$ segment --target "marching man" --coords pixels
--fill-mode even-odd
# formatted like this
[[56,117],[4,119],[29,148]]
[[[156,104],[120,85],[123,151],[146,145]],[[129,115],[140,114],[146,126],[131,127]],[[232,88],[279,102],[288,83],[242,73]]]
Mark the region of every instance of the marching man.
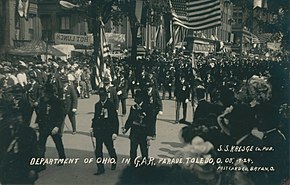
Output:
[[153,124],[150,125],[150,122],[148,122],[146,111],[146,106],[143,102],[141,90],[137,90],[135,94],[135,105],[131,106],[129,116],[126,122],[124,127],[122,129],[124,135],[129,129],[131,129],[130,134],[130,160],[132,167],[134,164],[134,162],[137,156],[137,150],[139,144],[141,146],[140,147],[143,160],[144,158],[148,160],[148,151],[150,143],[149,144],[150,141],[153,137],[154,133]]
[[[114,146],[114,142],[117,138],[119,127],[119,122],[117,113],[116,109],[114,105],[111,101],[109,101],[107,96],[107,92],[105,88],[100,88],[99,91],[100,101],[95,104],[95,109],[94,118],[92,119],[91,132],[96,139],[96,141],[95,156],[98,162],[99,161],[103,161],[103,144],[105,145],[108,151],[109,155],[114,161],[111,166],[111,170],[116,170],[117,156]],[[94,174],[96,175],[100,175],[104,173],[105,173],[104,164],[101,162],[97,164],[97,173]]]

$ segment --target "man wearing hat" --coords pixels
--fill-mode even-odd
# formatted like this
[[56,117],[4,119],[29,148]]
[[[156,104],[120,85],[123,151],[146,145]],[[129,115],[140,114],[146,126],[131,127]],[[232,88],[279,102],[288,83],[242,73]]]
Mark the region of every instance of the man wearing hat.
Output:
[[76,114],[78,102],[78,99],[77,94],[73,85],[74,84],[71,84],[66,76],[62,76],[61,79],[63,86],[62,92],[63,92],[62,96],[60,98],[64,111],[64,118],[63,123],[61,129],[61,133],[63,133],[63,129],[64,129],[66,115],[68,115],[70,121],[72,126],[72,133],[73,135],[76,134]]
[[[190,88],[189,83],[185,81],[185,76],[181,76],[179,80],[176,84],[175,91],[174,93],[176,98],[176,118],[175,123],[179,123],[177,122],[183,123],[186,121],[187,109],[187,103],[189,102],[190,92]],[[180,108],[182,104],[183,110],[183,118],[180,120],[179,121]]]
[[38,82],[37,81],[37,75],[35,71],[32,70],[28,72],[29,80],[28,79],[28,84],[25,89],[25,92],[23,97],[21,111],[22,111],[24,124],[25,124],[28,126],[30,125],[32,116],[34,111],[35,111],[37,116],[38,114],[38,107],[41,96],[40,86]]
[[56,146],[57,151],[60,159],[65,159],[66,157],[64,150],[64,148],[60,131],[62,123],[63,123],[63,117],[64,113],[63,106],[60,106],[61,102],[60,101],[55,95],[53,91],[52,84],[47,84],[45,88],[44,95],[40,100],[39,107],[38,122],[39,120],[39,142],[38,140],[41,157],[45,157],[46,145],[47,140],[48,136],[51,136]]
[[116,89],[114,86],[112,86],[110,81],[109,78],[104,78],[103,82],[104,86],[104,87],[106,90],[108,99],[112,102],[115,107],[115,108],[118,112],[118,97]]
[[205,100],[205,93],[206,91],[204,86],[200,85],[199,84],[196,88],[196,95],[198,102],[197,108],[196,109],[194,113],[193,122],[194,124],[203,123],[205,122],[203,121],[207,121],[207,119],[210,112],[211,114],[212,108],[212,104],[209,102]]
[[145,105],[143,101],[143,95],[141,91],[140,90],[136,90],[135,96],[135,100],[136,104],[132,106],[131,107],[129,116],[123,128],[123,134],[124,134],[130,129],[131,129],[130,136],[130,153],[131,165],[134,165],[134,161],[137,156],[137,149],[139,144],[140,146],[141,152],[143,160],[144,158],[148,160],[148,151],[149,143],[148,143],[151,138],[153,138],[154,132],[154,130],[151,123],[151,126],[150,123],[147,118],[148,110]]
[[116,91],[117,89],[118,101],[118,105],[117,110],[119,106],[119,102],[121,101],[122,109],[122,115],[125,115],[126,113],[126,101],[127,97],[128,93],[127,95],[128,81],[123,77],[125,76],[121,73],[118,77],[117,80],[116,85],[117,83]]
[[109,155],[113,161],[111,166],[111,170],[115,170],[117,161],[117,155],[115,150],[113,141],[117,139],[119,128],[119,122],[117,112],[115,106],[112,102],[108,100],[107,91],[105,88],[100,88],[99,91],[100,100],[95,104],[95,110],[93,120],[92,118],[91,132],[96,139],[95,156],[97,161],[101,161],[97,163],[97,173],[94,175],[100,175],[105,173],[104,165],[103,160],[103,144],[105,145],[108,151]]
[[144,94],[144,104],[147,106],[149,111],[148,112],[148,120],[153,126],[153,139],[155,139],[156,135],[156,122],[157,116],[158,114],[162,115],[163,113],[163,108],[162,101],[159,94],[158,90],[153,87],[154,85],[152,81],[148,81],[145,86],[146,88]]

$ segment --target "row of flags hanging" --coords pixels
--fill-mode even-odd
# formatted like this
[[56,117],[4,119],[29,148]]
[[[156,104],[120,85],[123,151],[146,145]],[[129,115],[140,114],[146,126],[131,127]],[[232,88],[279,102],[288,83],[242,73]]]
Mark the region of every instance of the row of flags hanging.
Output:
[[172,10],[172,17],[173,25],[196,31],[198,31],[214,27],[221,25],[221,17],[220,0],[172,0],[171,4]]
[[[171,9],[172,17],[172,21],[170,25],[171,37],[167,44],[171,44],[176,45],[178,41],[183,42],[188,30],[198,31],[216,27],[221,25],[221,17],[220,0],[169,0],[169,4]],[[98,57],[96,61],[96,84],[98,85],[101,81],[101,76],[103,76],[106,69],[106,66],[104,62],[105,58],[109,56],[109,45],[106,39],[105,34],[104,25],[102,22],[101,27],[100,42],[101,40],[100,46],[101,56]],[[25,17],[23,18],[28,19],[29,11],[29,6],[30,0],[16,0],[17,4],[17,11],[20,17]],[[163,31],[164,33],[163,23],[156,28],[155,38],[155,43],[159,43],[160,40],[164,40]],[[137,18],[139,22],[141,21],[143,2],[142,0],[136,0],[136,9],[135,13]]]
[[178,42],[183,42],[188,30],[199,31],[216,27],[221,25],[221,17],[220,0],[169,0],[169,5],[171,10],[172,16],[172,21],[170,27],[171,37],[167,44],[169,45],[172,44],[175,46]]
[[[171,44],[176,45],[178,41],[181,41],[183,46],[184,39],[187,34],[188,30],[199,31],[219,26],[221,25],[221,17],[220,0],[169,0],[169,4],[171,9],[172,16],[172,20],[170,26],[171,38],[167,44]],[[97,58],[96,71],[96,84],[98,85],[102,82],[100,77],[105,75],[106,69],[106,64],[102,62],[109,54],[109,46],[106,40],[105,35],[104,26],[102,22],[101,31],[101,53],[102,61],[101,58]],[[154,39],[155,39],[155,43],[159,43],[158,41],[165,39],[163,35],[164,30],[163,20],[162,24],[157,27]],[[139,22],[141,21],[143,1],[139,0],[136,0],[136,11],[135,11],[137,19]]]

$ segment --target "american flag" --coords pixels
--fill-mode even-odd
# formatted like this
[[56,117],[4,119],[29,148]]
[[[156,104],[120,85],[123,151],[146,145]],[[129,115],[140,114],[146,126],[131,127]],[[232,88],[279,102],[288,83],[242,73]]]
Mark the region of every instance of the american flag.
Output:
[[110,52],[109,45],[106,39],[105,31],[104,26],[105,26],[103,22],[100,24],[102,25],[101,28],[101,33],[100,35],[101,39],[100,37],[101,45],[101,50],[102,56],[103,58],[108,57]]
[[96,60],[95,75],[95,81],[97,86],[101,85],[101,82],[104,76],[104,72],[106,68],[106,64],[104,63],[104,59],[109,56],[110,52],[109,45],[107,41],[106,40],[104,25],[103,21],[102,23],[101,21],[100,36],[100,46],[101,56],[98,56]]
[[194,30],[202,30],[218,26],[221,24],[221,18],[220,1],[218,0],[172,0],[172,7],[173,25],[184,27],[184,28]]

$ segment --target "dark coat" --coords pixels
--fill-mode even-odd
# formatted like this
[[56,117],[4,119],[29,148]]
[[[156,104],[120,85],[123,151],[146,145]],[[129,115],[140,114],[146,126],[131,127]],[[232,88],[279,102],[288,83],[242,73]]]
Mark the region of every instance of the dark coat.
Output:
[[136,104],[132,106],[131,105],[130,113],[124,127],[126,131],[130,129],[131,129],[130,134],[130,139],[144,139],[148,136],[152,136],[154,135],[154,131],[151,122],[148,121],[148,116],[147,118],[148,111],[144,105],[145,104],[140,105]]
[[123,93],[117,97],[120,97],[118,98],[124,99],[122,98],[127,98],[128,94],[127,95],[128,84],[128,80],[127,80],[124,78],[120,79],[117,79],[116,86],[116,90],[117,92],[120,91]]
[[274,150],[269,152],[264,152],[263,159],[263,166],[273,166],[275,169],[275,171],[268,174],[269,178],[269,182],[272,184],[281,184],[282,180],[287,178],[289,170],[289,151],[287,150],[288,146],[288,143],[285,137],[279,129],[274,128],[265,132],[264,133],[263,142],[263,146],[268,147],[273,147]]
[[63,90],[63,94],[62,97],[60,97],[62,104],[62,105],[64,108],[65,114],[67,114],[75,108],[76,110],[78,103],[78,99],[77,94],[75,89],[72,85],[68,85],[66,89],[64,86]]
[[107,90],[107,94],[109,99],[113,104],[114,105],[116,110],[117,110],[118,104],[118,97],[116,89],[114,86],[110,86]]
[[179,83],[176,83],[176,85],[175,89],[174,94],[176,98],[176,100],[184,102],[182,101],[185,101],[187,99],[189,99],[190,95],[190,87],[188,83],[186,82],[185,82],[182,84],[181,82],[177,82]]
[[210,116],[217,117],[219,114],[220,116],[220,110],[219,110],[216,108],[217,106],[203,99],[198,102],[198,105],[195,112],[194,113],[194,123],[198,123],[207,124],[209,119],[212,117]]
[[41,88],[38,82],[33,82],[35,83],[30,83],[26,86],[26,90],[24,94],[23,100],[24,102],[22,103],[27,103],[29,106],[33,107],[35,102],[39,103],[41,95]]
[[118,117],[115,106],[114,105],[112,102],[107,100],[104,104],[103,106],[101,101],[100,101],[95,104],[95,109],[94,118],[92,119],[92,123],[91,128],[93,128],[94,135],[95,137],[99,134],[101,134],[105,132],[107,133],[114,134],[114,133],[117,134],[119,133],[119,122]]
[[61,103],[60,101],[57,97],[53,96],[48,100],[45,100],[44,96],[40,101],[39,108],[38,120],[39,118],[39,126],[40,130],[42,129],[50,131],[55,127],[57,127],[60,129],[63,122],[64,116],[64,109],[61,105],[60,107]]
[[163,111],[163,107],[161,98],[160,97],[159,93],[157,89],[153,88],[151,92],[152,93],[148,93],[148,91],[144,92],[143,96],[144,100],[144,104],[150,109],[153,111],[154,112],[152,113],[157,115],[159,111]]
[[[249,158],[252,160],[252,163],[248,164],[247,163],[245,164],[249,167],[254,166],[263,166],[263,161],[265,160],[262,152],[249,152],[245,151],[243,152],[239,152],[235,153],[235,158],[237,159],[242,158],[240,159]],[[263,146],[262,140],[251,134],[248,134],[240,143],[236,143],[240,146],[253,146],[255,151],[256,146],[257,147],[262,148]],[[253,181],[256,184],[268,184],[265,182],[268,182],[267,177],[265,173],[257,172],[251,172],[247,174]]]
[[3,126],[0,135],[0,181],[4,184],[29,184],[34,182],[37,178],[37,174],[34,178],[29,178],[29,173],[31,170],[38,171],[38,166],[30,165],[31,158],[37,157],[37,135],[33,129],[23,124],[19,124],[19,125],[11,127],[11,126],[3,129]]

